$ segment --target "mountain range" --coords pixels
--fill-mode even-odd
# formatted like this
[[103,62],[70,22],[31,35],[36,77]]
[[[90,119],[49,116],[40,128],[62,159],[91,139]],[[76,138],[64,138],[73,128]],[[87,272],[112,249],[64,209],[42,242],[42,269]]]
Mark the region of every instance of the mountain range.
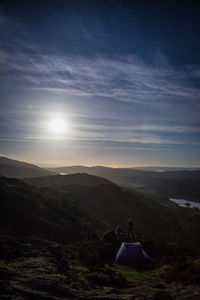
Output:
[[138,170],[129,168],[113,168],[98,166],[93,167],[77,166],[70,166],[68,167],[63,167],[51,169],[49,170],[63,174],[69,174],[73,173],[82,172],[101,177],[105,178],[121,186],[132,188],[136,189],[142,192],[145,192],[149,194],[157,195],[161,198],[178,198],[193,201],[200,202],[200,189],[199,185],[200,179],[200,170],[189,170],[167,171],[163,172],[151,171]]
[[131,168],[114,168],[99,166],[90,167],[84,166],[70,166],[46,169],[38,167],[38,166],[24,162],[17,161],[6,157],[0,157],[0,175],[19,179],[35,177],[52,176],[56,174],[61,174],[63,175],[79,173],[85,173],[104,178],[118,185],[131,189],[137,190],[141,192],[153,195],[165,200],[169,198],[173,198],[184,199],[188,201],[200,202],[200,189],[199,185],[200,177],[200,170],[183,170],[165,171],[161,172],[155,171],[140,170]]

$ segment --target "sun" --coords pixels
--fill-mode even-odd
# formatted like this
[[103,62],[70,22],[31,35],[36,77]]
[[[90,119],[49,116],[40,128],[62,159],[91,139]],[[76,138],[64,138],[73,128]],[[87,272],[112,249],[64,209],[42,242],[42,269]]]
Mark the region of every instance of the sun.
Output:
[[66,122],[62,119],[53,119],[49,122],[48,127],[49,131],[52,133],[59,135],[64,133],[66,129],[67,125],[66,127]]

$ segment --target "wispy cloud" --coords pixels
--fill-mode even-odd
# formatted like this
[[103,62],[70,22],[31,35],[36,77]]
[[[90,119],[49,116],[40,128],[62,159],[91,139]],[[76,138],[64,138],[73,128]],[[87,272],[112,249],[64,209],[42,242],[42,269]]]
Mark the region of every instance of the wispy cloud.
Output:
[[23,81],[23,84],[30,84],[30,88],[41,89],[63,93],[71,93],[79,96],[112,98],[116,101],[128,102],[147,101],[171,101],[186,100],[190,101],[199,97],[200,87],[193,86],[193,78],[199,78],[200,74],[200,66],[187,66],[180,70],[174,68],[168,63],[163,63],[163,58],[159,55],[159,62],[155,65],[147,65],[138,56],[118,57],[112,58],[100,57],[90,58],[59,55],[44,55],[36,53],[30,55],[21,52],[13,54],[1,50],[1,66],[10,76]]
[[[110,58],[99,56],[91,58],[79,56],[55,55],[46,55],[39,53],[30,46],[31,52],[22,51],[16,52],[1,50],[0,55],[0,64],[5,76],[17,82],[18,86],[28,89],[31,93],[37,91],[74,99],[74,103],[85,103],[89,112],[82,118],[77,116],[73,126],[72,139],[77,140],[92,140],[149,144],[199,144],[196,138],[200,131],[200,125],[198,121],[198,115],[200,88],[194,81],[200,77],[200,66],[186,66],[180,70],[171,66],[164,56],[160,54],[156,56],[156,62],[147,64],[139,56],[114,57]],[[34,117],[32,123],[28,118],[23,122],[19,120],[10,121],[10,126],[15,123],[23,133],[23,128],[32,133],[33,139],[41,138],[37,135],[39,129],[45,127],[40,123],[35,124]],[[98,102],[104,102],[105,117],[98,109]],[[92,103],[95,103],[96,115],[91,117],[90,110]],[[24,137],[29,138],[24,132]]]

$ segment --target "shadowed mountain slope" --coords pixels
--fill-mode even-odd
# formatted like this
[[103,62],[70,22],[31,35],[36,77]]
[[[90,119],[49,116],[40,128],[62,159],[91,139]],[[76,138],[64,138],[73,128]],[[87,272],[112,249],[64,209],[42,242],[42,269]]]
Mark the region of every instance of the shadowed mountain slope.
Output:
[[16,179],[0,177],[0,219],[1,231],[10,233],[22,236],[31,235],[68,243],[79,239],[92,233],[99,233],[105,230],[112,230],[120,223],[126,232],[127,228],[127,221],[131,216],[134,220],[134,228],[135,232],[147,234],[161,241],[164,235],[167,241],[179,243],[183,245],[193,241],[198,244],[199,242],[198,234],[199,224],[199,211],[179,208],[175,205],[161,203],[157,198],[148,196],[139,192],[125,190],[105,179],[86,174],[74,174],[70,175],[59,175],[24,179],[26,183]]
[[[26,183],[16,179],[0,177],[0,288],[3,292],[1,296],[2,299],[91,299],[131,299],[136,296],[142,300],[147,294],[149,299],[175,299],[170,295],[177,295],[177,299],[186,297],[191,300],[199,291],[199,287],[190,284],[199,284],[199,260],[195,253],[199,254],[199,212],[188,208],[180,208],[172,204],[168,206],[161,203],[157,199],[138,192],[125,190],[105,179],[86,174],[73,174],[64,176],[60,175],[25,179]],[[141,270],[134,269],[126,270],[119,266],[113,264],[118,245],[113,245],[96,237],[96,235],[113,228],[120,223],[126,230],[127,220],[131,215],[134,219],[134,229],[136,236],[152,259],[152,263]],[[184,290],[180,287],[180,283],[189,285]],[[125,241],[136,241],[125,236]],[[161,294],[157,297],[158,290]],[[171,287],[168,282],[172,282]],[[163,293],[164,289],[168,291]],[[88,239],[84,239],[87,235]]]
[[[82,207],[78,205],[77,200],[72,194],[68,193],[54,192],[56,191],[45,189],[41,190],[25,183],[17,179],[8,178],[4,177],[0,177],[0,228],[1,232],[13,235],[22,236],[38,236],[42,238],[68,243],[76,240],[80,240],[87,232],[92,230],[90,226],[95,227],[95,218],[90,218],[86,210]],[[101,222],[99,222],[99,227],[101,227]]]
[[100,177],[99,177],[87,174],[88,173],[76,173],[78,174],[60,175],[49,176],[34,178],[28,178],[23,180],[27,182],[28,183],[33,184],[38,186],[55,187],[62,187],[74,185],[79,185],[83,186],[92,187],[101,185],[105,184],[110,186],[111,185],[115,185],[108,180]]
[[[91,218],[95,218],[105,224],[107,229],[113,229],[120,223],[127,231],[127,221],[130,217],[134,218],[135,231],[146,233],[154,237],[154,238],[162,240],[164,235],[168,241],[183,243],[191,239],[189,231],[186,233],[184,226],[184,222],[181,216],[181,208],[171,205],[170,202],[165,204],[161,203],[157,198],[148,196],[134,190],[125,190],[105,179],[82,173],[66,175],[58,175],[49,177],[33,178],[26,178],[26,182],[37,187],[41,190],[45,189],[49,189],[60,194],[66,194],[73,195],[74,200],[74,206],[85,209]],[[193,211],[189,210],[187,211],[188,216],[193,215]],[[197,224],[193,223],[195,229]]]
[[16,178],[33,177],[42,176],[46,176],[55,174],[55,173],[39,167],[35,165],[24,162],[19,161],[11,159],[1,156],[0,159],[0,175],[8,177]]
[[112,181],[117,184],[122,185],[128,187],[135,188],[143,192],[152,193],[157,194],[162,197],[175,198],[182,198],[188,200],[199,202],[200,200],[200,189],[199,185],[200,177],[200,170],[192,170],[159,172],[151,171],[147,171],[125,168],[111,168],[98,166],[94,167],[74,166],[70,166],[68,167],[63,167],[51,169],[50,170],[60,173],[70,174],[80,172],[86,172],[89,174],[102,177]]

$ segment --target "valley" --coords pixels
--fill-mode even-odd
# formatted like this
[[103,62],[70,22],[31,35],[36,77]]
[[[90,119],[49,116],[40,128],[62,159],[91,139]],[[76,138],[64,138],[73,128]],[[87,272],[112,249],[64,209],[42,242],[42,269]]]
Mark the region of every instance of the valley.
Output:
[[[170,201],[165,194],[142,192],[138,189],[116,184],[107,179],[86,173],[76,173],[65,175],[52,175],[19,179],[0,176],[0,286],[3,292],[1,299],[107,299],[145,299],[151,300],[174,299],[198,299],[200,278],[200,260],[199,256],[200,246],[199,232],[200,228],[200,211],[196,209],[181,207]],[[123,241],[128,242],[134,242],[139,241],[144,249],[151,258],[151,262],[134,268],[128,268],[114,263],[116,254]],[[104,234],[114,230],[120,224],[125,233],[116,244],[108,240],[104,240]],[[126,235],[128,221],[130,217],[134,219],[134,239]]]
[[64,167],[48,169],[51,171],[64,174],[79,173],[87,173],[93,175],[102,177],[107,179],[115,183],[124,187],[138,189],[136,190],[150,194],[157,195],[161,198],[172,198],[185,199],[189,201],[200,202],[200,190],[198,182],[200,181],[200,170],[187,170],[163,171],[163,172],[132,169],[126,168],[111,168],[99,166],[92,167],[78,166],[71,166],[67,167]]

